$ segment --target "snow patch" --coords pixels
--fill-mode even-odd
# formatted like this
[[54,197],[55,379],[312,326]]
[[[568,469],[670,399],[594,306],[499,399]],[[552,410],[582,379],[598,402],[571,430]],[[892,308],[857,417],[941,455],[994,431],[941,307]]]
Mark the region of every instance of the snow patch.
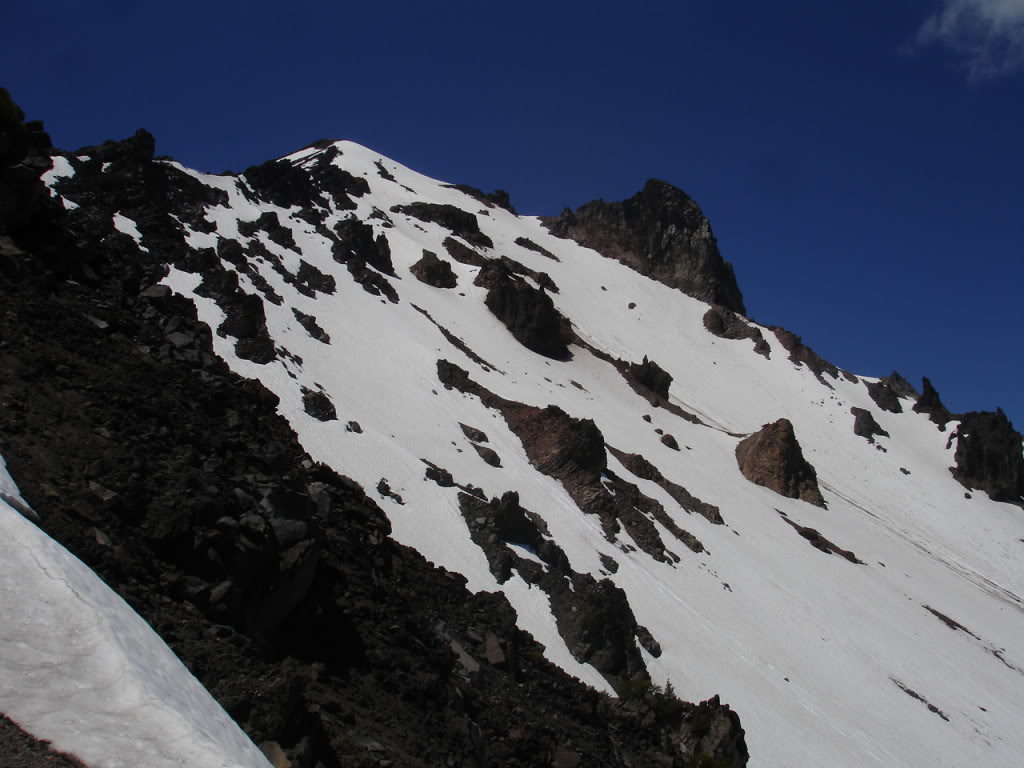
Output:
[[[35,737],[52,742],[56,749],[74,754],[93,768],[181,768],[267,768],[268,761],[155,633],[129,606],[76,558],[0,498],[0,668],[0,709]],[[17,488],[0,458],[0,490],[20,500]]]

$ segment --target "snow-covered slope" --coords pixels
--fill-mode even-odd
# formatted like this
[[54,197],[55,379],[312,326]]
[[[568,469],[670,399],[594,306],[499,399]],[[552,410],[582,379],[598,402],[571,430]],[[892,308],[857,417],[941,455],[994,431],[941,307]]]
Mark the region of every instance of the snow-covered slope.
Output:
[[[200,318],[216,330],[213,348],[235,371],[269,386],[310,456],[375,490],[399,540],[468,578],[471,590],[502,590],[553,661],[594,687],[611,691],[610,676],[596,670],[575,638],[563,638],[548,592],[518,564],[502,579],[473,538],[461,495],[478,488],[487,499],[515,490],[522,507],[537,514],[575,573],[608,579],[624,591],[633,613],[662,648],[656,657],[647,642],[640,652],[652,680],[694,701],[719,694],[742,715],[753,766],[1018,765],[1024,750],[1024,560],[1024,515],[1019,507],[969,493],[952,477],[954,421],[941,430],[904,397],[900,414],[879,409],[865,385],[875,380],[815,372],[793,361],[777,336],[762,328],[770,355],[756,354],[750,340],[715,337],[702,322],[709,306],[570,241],[552,236],[537,218],[521,216],[478,196],[421,175],[359,145],[342,142],[303,149],[273,165],[292,184],[339,173],[345,186],[294,194],[263,179],[203,174],[168,164],[203,191],[204,200],[177,219],[193,257],[168,254],[167,287],[194,300]],[[720,510],[724,525],[686,511],[662,483],[636,475],[608,452],[605,491],[611,498],[624,480],[661,505],[673,523],[701,541],[690,547],[661,520],[639,511],[669,553],[634,540],[629,524],[610,532],[559,477],[543,473],[499,401],[517,407],[554,405],[575,419],[592,419],[609,447],[646,458],[667,480]],[[526,349],[487,306],[488,285],[474,285],[489,259],[513,258],[519,284],[540,285],[575,333],[569,356],[557,360]],[[749,482],[738,469],[735,451],[741,438],[780,418],[788,418],[817,477],[827,508],[784,496]],[[646,355],[672,377],[667,404],[657,408],[631,385],[614,361],[637,364]],[[449,289],[424,283],[411,272],[426,250],[448,262],[458,283]],[[126,210],[114,217],[114,227],[151,251],[158,239]],[[487,395],[442,384],[437,369],[442,359],[462,368]],[[888,434],[873,443],[854,433],[851,407],[867,409]],[[813,528],[860,563],[814,548],[791,524]],[[531,549],[509,544],[507,551],[545,571],[554,566]],[[354,219],[373,229],[361,254],[344,222]],[[56,194],[74,173],[74,158],[48,180]],[[450,473],[454,484],[426,479],[427,462]],[[424,203],[465,212],[454,224],[437,207],[425,214]],[[501,466],[485,461],[473,443],[495,451]],[[255,353],[243,341],[267,342]],[[461,424],[485,433],[473,440]]]
[[30,733],[79,758],[91,768],[190,766],[197,768],[265,768],[268,764],[262,754],[181,663],[155,632],[89,569],[15,509],[28,509],[0,458],[0,710]]

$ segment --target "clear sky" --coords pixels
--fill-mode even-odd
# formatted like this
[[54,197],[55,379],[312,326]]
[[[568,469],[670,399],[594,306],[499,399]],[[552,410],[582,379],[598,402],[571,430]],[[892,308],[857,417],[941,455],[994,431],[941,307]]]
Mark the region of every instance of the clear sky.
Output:
[[653,176],[685,189],[709,215],[724,256],[733,262],[752,318],[792,329],[826,358],[859,374],[884,375],[896,368],[916,384],[927,374],[953,411],[1002,408],[1024,430],[1024,44],[1024,0],[670,1],[364,2],[185,0],[173,3],[4,0],[0,5],[2,83],[32,118],[43,119],[59,147],[72,148],[148,128],[156,137],[158,151],[204,171],[239,170],[322,138],[351,138],[435,178],[509,191],[519,212],[551,214],[594,198],[624,199]]

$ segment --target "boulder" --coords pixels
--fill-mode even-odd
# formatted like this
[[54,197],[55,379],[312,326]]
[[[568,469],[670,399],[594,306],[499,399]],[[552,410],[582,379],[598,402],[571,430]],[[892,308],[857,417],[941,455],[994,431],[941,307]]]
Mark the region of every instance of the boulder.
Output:
[[816,470],[804,457],[790,420],[783,418],[771,424],[764,425],[761,429],[740,442],[736,449],[736,456],[740,471],[751,482],[768,488],[786,497],[800,499],[821,507],[826,506],[818,486]]

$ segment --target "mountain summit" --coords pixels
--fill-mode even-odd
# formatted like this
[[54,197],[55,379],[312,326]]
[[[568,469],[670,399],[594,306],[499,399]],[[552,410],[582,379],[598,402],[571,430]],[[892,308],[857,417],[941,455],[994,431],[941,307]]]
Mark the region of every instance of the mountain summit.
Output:
[[211,175],[154,156],[149,134],[65,153],[51,149],[40,130],[3,172],[11,197],[0,253],[4,278],[2,453],[25,501],[48,531],[92,567],[155,627],[266,754],[295,765],[746,765],[795,765],[1017,764],[1024,745],[1018,723],[1024,712],[1024,601],[1021,437],[1001,414],[950,414],[929,382],[920,395],[897,375],[881,380],[858,376],[821,359],[792,332],[749,322],[736,281],[697,205],[678,189],[654,180],[624,203],[594,202],[552,220],[518,216],[506,196],[436,181],[352,142],[322,142],[238,174]]

